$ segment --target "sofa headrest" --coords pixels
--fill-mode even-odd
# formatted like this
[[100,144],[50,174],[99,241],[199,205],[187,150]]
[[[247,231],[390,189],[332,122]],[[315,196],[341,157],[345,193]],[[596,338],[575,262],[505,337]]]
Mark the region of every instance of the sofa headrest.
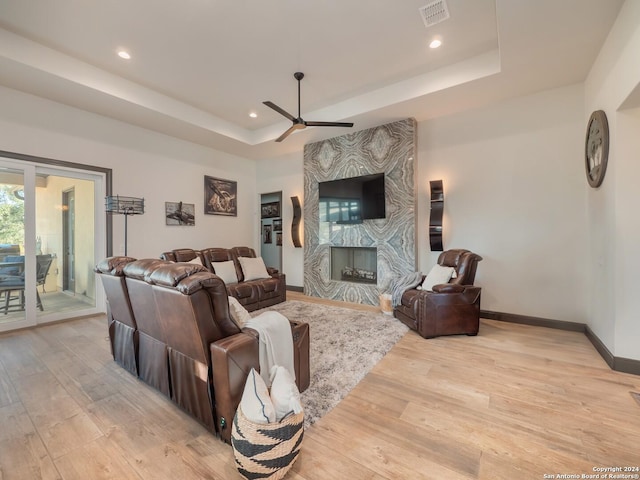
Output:
[[169,264],[169,262],[165,260],[152,258],[147,258],[134,261],[125,265],[123,270],[126,277],[144,281],[148,281],[148,277],[154,270],[163,265]]
[[136,260],[135,258],[126,256],[112,256],[114,257],[109,257],[103,260],[95,267],[94,271],[98,273],[109,274],[116,276],[123,276],[123,268],[128,264]]
[[205,272],[197,272],[181,280],[176,286],[177,290],[183,294],[188,295],[195,293],[197,291],[204,289],[221,289],[226,292],[226,287],[221,278],[207,271]]
[[457,269],[464,254],[470,252],[465,249],[451,249],[441,253],[438,259],[438,264],[449,267],[453,267]]
[[230,249],[224,248],[214,247],[216,248],[207,248],[201,251],[204,258],[210,262],[217,262],[233,260],[233,256]]
[[451,279],[450,283],[454,283],[464,285],[473,285],[474,283],[477,266],[477,263],[482,260],[482,257],[466,249],[453,249],[441,253],[438,259],[439,265],[454,267],[457,273],[456,277]]
[[175,255],[173,252],[163,252],[160,256],[159,258],[163,260],[166,260],[176,262]]
[[176,288],[180,282],[184,279],[200,272],[207,273],[212,276],[204,266],[200,265],[182,262],[176,263],[166,263],[153,270],[150,274],[147,281],[152,284]]
[[256,256],[255,250],[253,248],[242,246],[238,247],[234,247],[231,249],[234,254],[238,257],[246,257],[255,258]]
[[172,251],[175,257],[175,262],[188,262],[194,259],[199,256],[199,251],[189,248],[184,248],[180,249],[175,249]]
[[[213,338],[217,339],[236,334],[241,331],[239,326],[234,322],[229,313],[228,294],[224,281],[201,266],[187,263],[177,263],[162,266],[154,271],[151,275],[151,281],[154,285],[154,296],[157,302],[169,302],[173,303],[177,300],[173,295],[176,291],[186,296],[182,299],[192,304],[192,314],[199,318],[201,323],[201,328],[210,329],[214,324],[219,333],[212,333]],[[192,301],[191,295],[203,290],[208,296],[208,300],[198,298]],[[168,293],[165,289],[174,291]]]

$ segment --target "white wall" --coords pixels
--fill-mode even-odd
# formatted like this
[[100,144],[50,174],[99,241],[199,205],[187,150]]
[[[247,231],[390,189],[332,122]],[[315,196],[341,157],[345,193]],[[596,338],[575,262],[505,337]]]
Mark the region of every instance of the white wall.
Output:
[[[484,256],[478,268],[477,283],[483,287],[482,309],[584,323],[587,318],[586,306],[587,268],[584,259],[587,252],[584,174],[582,159],[582,146],[584,138],[583,113],[583,91],[579,85],[548,91],[481,109],[420,123],[418,127],[418,262],[420,271],[427,272],[435,262],[439,252],[430,253],[428,240],[429,200],[429,180],[443,179],[445,191],[444,248],[467,248]],[[282,189],[284,198],[303,192],[302,153],[273,160],[258,162],[258,190],[262,192]],[[293,249],[288,238],[282,255],[289,284],[297,285],[292,279],[303,279],[302,249]],[[285,209],[285,229],[290,227],[291,206]]]
[[[290,197],[298,196],[303,207],[304,202],[303,169],[303,153],[297,153],[274,159],[258,161],[256,166],[258,182],[257,188],[258,194],[278,191],[282,191],[282,204],[281,212],[283,224],[283,238],[282,255],[283,271],[286,275],[287,285],[299,287],[303,286],[304,261],[303,248],[295,248],[292,243],[291,232],[291,225],[293,217],[293,208]],[[301,238],[304,245],[304,224],[301,222],[300,229]]]
[[597,189],[587,189],[587,204],[591,245],[588,257],[591,263],[592,279],[588,289],[592,300],[588,322],[589,326],[615,356],[639,360],[638,340],[640,336],[637,271],[640,267],[640,258],[635,251],[640,243],[640,225],[638,221],[637,206],[640,202],[640,195],[637,182],[640,177],[640,163],[637,158],[640,147],[640,116],[635,105],[626,103],[640,84],[640,72],[638,60],[640,49],[640,2],[628,0],[624,5],[585,83],[585,109],[582,116],[584,125],[593,110],[603,109],[607,114],[610,133],[610,147],[607,171],[603,184]]
[[426,273],[435,262],[439,252],[430,253],[428,238],[429,204],[429,181],[442,179],[444,186],[444,248],[467,248],[484,257],[478,268],[476,284],[483,287],[481,309],[575,322],[586,322],[586,266],[584,260],[587,250],[584,198],[582,91],[581,86],[570,86],[516,99],[479,109],[421,123],[418,132],[418,152],[419,268]]
[[640,256],[637,251],[640,244],[640,222],[638,218],[638,205],[640,205],[640,190],[638,183],[640,176],[640,108],[619,111],[616,116],[618,145],[615,161],[619,163],[616,173],[616,204],[615,225],[616,255],[615,328],[614,347],[616,356],[640,360],[639,344],[640,338],[640,306],[638,302],[638,289],[640,285],[638,274],[640,267]]
[[[9,89],[0,87],[0,149],[20,153],[109,168],[113,169],[113,193],[126,196],[145,197],[145,215],[129,217],[128,254],[135,257],[157,257],[164,251],[174,248],[229,247],[243,245],[259,248],[255,235],[256,201],[256,175],[255,162],[176,139]],[[238,181],[238,217],[229,217],[204,214],[204,175]],[[165,201],[195,203],[196,226],[166,226],[165,217]],[[114,254],[123,254],[124,232],[124,216],[113,217],[114,235]]]

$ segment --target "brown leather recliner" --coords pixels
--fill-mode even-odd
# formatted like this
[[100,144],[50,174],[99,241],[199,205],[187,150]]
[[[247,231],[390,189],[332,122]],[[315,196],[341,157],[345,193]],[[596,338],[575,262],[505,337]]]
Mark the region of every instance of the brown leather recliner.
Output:
[[[224,283],[220,278],[208,271],[194,271],[198,266],[181,263],[161,265],[151,273],[148,280],[153,286],[153,293],[160,323],[167,336],[172,393],[172,400],[210,429],[217,430],[223,440],[230,442],[231,423],[242,395],[247,376],[251,368],[259,369],[259,341],[257,332],[250,329],[241,330],[230,317],[227,291]],[[294,342],[294,364],[297,385],[301,392],[308,387],[310,379],[309,362],[309,327],[307,323],[291,322],[292,334]]]
[[[132,357],[129,339],[139,338],[138,371],[141,379],[166,394],[180,407],[213,432],[217,432],[224,441],[230,442],[231,424],[243,393],[245,382],[251,367],[259,371],[259,337],[257,331],[247,328],[241,330],[230,317],[227,291],[224,282],[201,265],[185,263],[173,263],[157,259],[126,259],[116,257],[104,260],[96,270],[102,277],[109,303],[110,335],[116,352],[118,343],[114,339],[126,339],[126,358]],[[307,389],[310,383],[309,352],[309,325],[301,322],[290,322],[292,331],[296,384],[301,392]],[[118,320],[124,317],[120,310],[129,312],[132,327]],[[118,284],[119,290],[110,287]]]
[[138,375],[138,336],[137,325],[131,305],[123,271],[124,266],[136,259],[120,256],[108,258],[99,263],[94,270],[101,279],[106,296],[108,330],[112,355],[115,361],[126,370],[136,376]]
[[233,247],[231,250],[235,264],[239,282],[233,287],[238,288],[243,285],[252,285],[257,289],[258,299],[258,305],[253,304],[245,307],[250,311],[267,307],[286,301],[286,277],[284,273],[280,273],[277,268],[267,267],[267,272],[272,278],[260,279],[247,281],[242,271],[239,259],[240,257],[257,258],[254,249],[247,247]]
[[237,299],[242,306],[249,311],[252,311],[260,308],[259,303],[259,290],[256,282],[240,282],[243,277],[242,270],[238,260],[231,249],[223,248],[207,248],[202,251],[203,258],[208,269],[215,274],[216,263],[220,262],[233,261],[237,277],[239,282],[226,284],[229,295]]
[[167,334],[160,325],[151,287],[148,281],[152,271],[170,262],[158,259],[142,259],[131,262],[124,266],[123,271],[132,308],[137,323],[139,344],[138,353],[138,376],[143,381],[167,396],[171,396],[168,358],[167,357]]
[[[212,431],[216,430],[217,422],[214,406],[229,394],[229,387],[220,384],[214,387],[214,373],[221,365],[212,363],[210,348],[212,344],[224,338],[241,334],[241,330],[231,319],[228,308],[228,298],[222,280],[208,272],[204,267],[177,263],[159,267],[151,273],[149,281],[152,285],[153,295],[158,314],[159,325],[166,335],[168,359],[173,401]],[[236,357],[240,364],[258,369],[258,343],[246,338],[243,351]]]
[[454,249],[440,253],[437,263],[443,266],[453,267],[457,274],[456,278],[452,278],[448,284],[435,285],[432,291],[409,289],[402,296],[400,305],[394,307],[394,316],[425,338],[431,338],[444,335],[466,334],[471,336],[477,335],[479,328],[481,287],[473,286],[478,262],[482,260],[480,256],[467,250],[461,249]]
[[286,301],[286,275],[271,267],[266,267],[269,278],[264,278],[246,281],[244,276],[239,257],[256,258],[255,250],[249,247],[218,248],[214,247],[197,250],[186,248],[176,249],[162,254],[160,258],[176,262],[189,262],[197,257],[208,270],[215,274],[216,262],[233,261],[238,281],[237,283],[230,283],[226,285],[229,295],[235,297],[243,307],[249,311],[253,311]]

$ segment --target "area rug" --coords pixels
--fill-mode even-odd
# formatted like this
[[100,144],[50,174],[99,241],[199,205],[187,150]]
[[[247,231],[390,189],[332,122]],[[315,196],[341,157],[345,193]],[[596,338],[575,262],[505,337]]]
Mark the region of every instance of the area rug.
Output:
[[288,301],[251,313],[254,316],[265,310],[278,311],[291,320],[307,322],[310,327],[310,386],[301,396],[305,414],[305,427],[308,427],[334,408],[381,359],[408,330],[404,324],[389,315],[298,301]]

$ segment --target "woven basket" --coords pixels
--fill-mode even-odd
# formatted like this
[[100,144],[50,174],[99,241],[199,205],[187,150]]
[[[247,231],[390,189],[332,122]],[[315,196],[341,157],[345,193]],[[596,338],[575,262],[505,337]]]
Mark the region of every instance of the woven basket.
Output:
[[300,451],[304,430],[304,412],[289,416],[279,423],[257,424],[250,421],[243,414],[241,408],[237,408],[233,423],[231,438],[237,469],[247,479],[261,478],[259,479],[277,480],[283,478],[296,460]]

